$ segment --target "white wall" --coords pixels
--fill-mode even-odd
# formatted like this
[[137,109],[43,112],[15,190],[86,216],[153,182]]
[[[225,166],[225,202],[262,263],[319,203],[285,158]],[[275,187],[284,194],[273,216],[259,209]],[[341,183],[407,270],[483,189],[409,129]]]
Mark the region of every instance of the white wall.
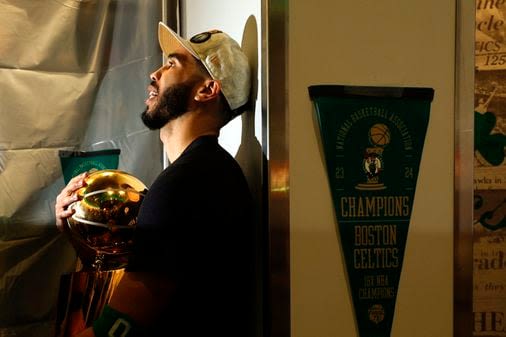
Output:
[[291,328],[293,337],[314,337],[357,336],[352,305],[336,228],[336,222],[322,157],[318,144],[318,133],[313,119],[313,110],[306,87],[317,84],[336,84],[433,87],[435,91],[422,161],[398,294],[392,337],[452,337],[453,306],[453,172],[455,4],[455,0],[400,0],[370,1],[318,0],[320,1],[289,1],[288,37],[289,85],[288,89],[290,148],[291,294]]
[[[183,9],[182,22],[182,35],[187,38],[204,31],[212,29],[218,29],[224,31],[233,38],[241,45],[248,56],[252,64],[253,72],[256,76],[257,80],[255,84],[261,83],[261,74],[259,64],[261,57],[261,50],[260,46],[261,38],[261,5],[259,0],[243,0],[239,1],[227,0],[182,0]],[[241,138],[243,118],[236,118],[227,125],[222,131],[220,135],[220,143],[234,155],[237,153],[240,143]],[[261,102],[259,98],[255,104],[254,119],[254,134],[259,142],[261,141]],[[254,88],[255,97],[261,97],[257,93],[258,84]],[[253,32],[257,35],[252,37]]]

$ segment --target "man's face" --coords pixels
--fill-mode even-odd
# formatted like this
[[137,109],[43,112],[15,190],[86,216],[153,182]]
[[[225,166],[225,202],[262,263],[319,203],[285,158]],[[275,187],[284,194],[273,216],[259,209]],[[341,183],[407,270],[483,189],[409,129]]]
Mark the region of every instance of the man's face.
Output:
[[147,127],[153,130],[160,129],[171,121],[185,114],[189,110],[189,106],[198,84],[202,82],[203,78],[202,74],[199,70],[196,61],[191,54],[183,48],[176,50],[173,54],[169,55],[166,64],[150,75],[152,81],[148,89],[149,96],[146,100],[146,109],[141,116],[142,120]]
[[[181,116],[188,111],[189,100],[192,96],[194,84],[190,83],[183,83],[179,84],[175,84],[167,88],[162,92],[157,94],[156,102],[152,105],[148,105],[145,110],[141,115],[141,118],[143,122],[149,129],[154,130],[160,129],[169,122]],[[153,98],[150,97],[148,100]]]

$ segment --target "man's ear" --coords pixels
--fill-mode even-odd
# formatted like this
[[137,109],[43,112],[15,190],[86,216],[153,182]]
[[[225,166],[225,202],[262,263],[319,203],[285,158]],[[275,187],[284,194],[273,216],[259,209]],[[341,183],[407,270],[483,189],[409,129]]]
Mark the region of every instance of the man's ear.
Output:
[[203,102],[211,100],[217,97],[218,97],[221,92],[221,82],[213,79],[209,79],[205,80],[202,86],[200,86],[195,95],[194,99],[197,101]]

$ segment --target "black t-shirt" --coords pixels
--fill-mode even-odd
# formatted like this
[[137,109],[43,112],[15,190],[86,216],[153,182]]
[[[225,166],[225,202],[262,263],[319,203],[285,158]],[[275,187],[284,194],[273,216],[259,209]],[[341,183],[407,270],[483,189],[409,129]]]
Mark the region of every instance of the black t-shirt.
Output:
[[152,185],[142,204],[138,218],[134,252],[128,270],[163,273],[176,283],[176,288],[156,329],[156,336],[193,336],[206,335],[229,336],[248,336],[253,311],[254,281],[254,235],[251,198],[245,178],[238,164],[218,143],[216,137],[206,136],[197,139],[183,152],[179,158],[161,173]]

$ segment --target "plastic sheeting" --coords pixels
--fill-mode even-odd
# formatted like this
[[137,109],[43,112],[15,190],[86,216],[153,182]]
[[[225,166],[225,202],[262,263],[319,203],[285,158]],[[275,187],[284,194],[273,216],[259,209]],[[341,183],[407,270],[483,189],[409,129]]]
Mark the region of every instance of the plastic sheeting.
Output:
[[121,148],[119,168],[137,176],[149,186],[158,173],[162,170],[162,147],[156,132],[147,131],[139,117],[143,109],[149,73],[160,65],[162,59],[156,36],[157,23],[161,18],[161,2],[151,0],[0,0],[0,309],[0,336],[44,337],[53,335],[60,275],[75,268],[75,255],[66,237],[55,230],[54,205],[56,196],[64,186],[58,154],[59,149],[98,150],[112,148]]

